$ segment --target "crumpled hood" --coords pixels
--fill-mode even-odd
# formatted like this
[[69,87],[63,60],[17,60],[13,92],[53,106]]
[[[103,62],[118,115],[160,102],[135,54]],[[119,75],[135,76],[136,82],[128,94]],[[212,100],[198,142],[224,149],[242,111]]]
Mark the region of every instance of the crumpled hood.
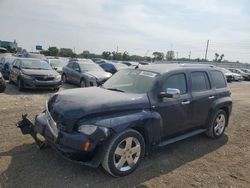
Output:
[[87,73],[90,75],[94,76],[96,78],[100,81],[105,80],[111,77],[112,75],[113,74],[103,71],[88,71]]
[[51,115],[54,120],[59,124],[63,124],[64,129],[68,131],[72,130],[74,125],[78,120],[86,117],[88,118],[100,116],[104,114],[127,111],[147,109],[149,108],[149,102],[148,98],[146,94],[131,94],[108,90],[102,88],[96,87],[88,87],[90,88],[85,88],[65,90],[57,93],[51,97],[48,103],[48,108]]
[[54,76],[59,74],[54,70],[44,70],[30,69],[22,69],[22,71],[23,73],[31,76],[34,75],[52,75]]

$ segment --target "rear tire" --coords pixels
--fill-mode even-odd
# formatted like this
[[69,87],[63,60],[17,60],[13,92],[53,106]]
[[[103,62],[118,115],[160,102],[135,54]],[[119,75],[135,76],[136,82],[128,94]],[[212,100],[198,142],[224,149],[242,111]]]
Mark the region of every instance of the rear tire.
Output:
[[128,175],[134,171],[138,166],[145,153],[145,144],[143,136],[137,131],[132,129],[128,129],[116,135],[110,140],[108,147],[105,153],[105,156],[102,162],[102,165],[105,170],[110,174],[115,177],[125,176]]
[[219,110],[213,117],[212,121],[211,122],[207,131],[206,130],[206,135],[211,138],[218,138],[222,136],[223,135],[228,122],[228,117],[227,113],[223,110]]

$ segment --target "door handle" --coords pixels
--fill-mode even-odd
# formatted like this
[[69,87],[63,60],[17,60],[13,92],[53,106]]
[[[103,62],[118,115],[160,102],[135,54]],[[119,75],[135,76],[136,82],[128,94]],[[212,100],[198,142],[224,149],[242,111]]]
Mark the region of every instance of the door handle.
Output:
[[216,96],[212,96],[208,97],[208,99],[214,99],[215,97]]
[[190,101],[184,101],[180,103],[183,105],[191,104],[190,103]]

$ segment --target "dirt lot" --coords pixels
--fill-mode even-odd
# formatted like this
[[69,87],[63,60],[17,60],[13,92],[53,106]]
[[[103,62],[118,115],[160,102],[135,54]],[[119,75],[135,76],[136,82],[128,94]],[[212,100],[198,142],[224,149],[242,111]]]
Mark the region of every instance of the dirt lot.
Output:
[[[30,136],[23,136],[20,131],[15,127],[15,123],[20,119],[22,113],[28,113],[31,118],[44,109],[45,100],[54,92],[46,91],[34,91],[18,92],[15,86],[9,84],[5,93],[0,94],[0,187],[84,187],[250,187],[250,98],[250,82],[230,83],[234,104],[229,126],[224,136],[217,140],[212,140],[201,135],[173,144],[158,152],[144,159],[137,170],[132,174],[126,177],[120,178],[111,178],[102,168],[94,169],[77,165],[64,160],[51,149],[37,150],[36,146]],[[63,88],[71,88],[75,86],[67,85]]]

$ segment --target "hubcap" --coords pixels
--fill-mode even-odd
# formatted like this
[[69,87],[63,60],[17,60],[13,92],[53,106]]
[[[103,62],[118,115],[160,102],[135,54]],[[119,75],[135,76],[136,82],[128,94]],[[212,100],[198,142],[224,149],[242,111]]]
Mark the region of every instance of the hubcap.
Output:
[[216,119],[216,125],[214,127],[214,131],[217,136],[221,135],[223,132],[225,127],[226,121],[226,119],[224,115],[223,114],[219,114],[217,118]]
[[141,147],[140,143],[137,138],[132,137],[128,137],[120,142],[117,147],[114,154],[113,159],[115,166],[118,170],[123,171],[127,171],[134,167],[137,163],[139,159],[141,152]]

